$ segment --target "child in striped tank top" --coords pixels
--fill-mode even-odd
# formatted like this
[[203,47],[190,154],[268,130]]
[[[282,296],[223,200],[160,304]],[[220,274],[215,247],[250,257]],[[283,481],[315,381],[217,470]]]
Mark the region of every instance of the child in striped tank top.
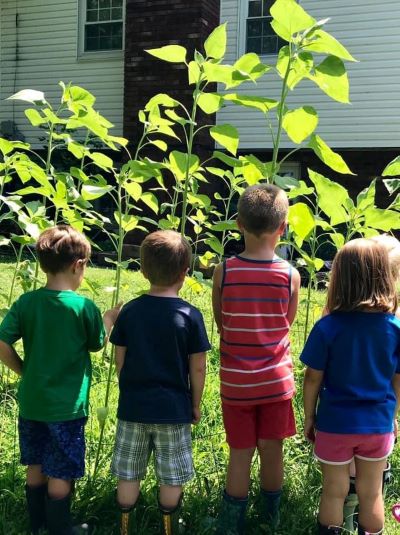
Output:
[[300,282],[299,273],[287,262],[275,255],[275,248],[286,227],[288,208],[288,200],[284,192],[275,186],[263,184],[247,188],[239,200],[237,225],[244,236],[245,249],[241,255],[229,259],[216,267],[213,285],[213,307],[215,319],[220,333],[220,346],[221,366],[220,370],[222,409],[225,430],[230,450],[226,487],[217,526],[217,534],[243,534],[249,487],[251,462],[257,448],[260,458],[260,488],[262,508],[261,521],[276,529],[279,522],[279,506],[283,481],[283,461],[282,448],[284,439],[296,433],[292,402],[295,391],[289,337],[289,329],[296,315]]

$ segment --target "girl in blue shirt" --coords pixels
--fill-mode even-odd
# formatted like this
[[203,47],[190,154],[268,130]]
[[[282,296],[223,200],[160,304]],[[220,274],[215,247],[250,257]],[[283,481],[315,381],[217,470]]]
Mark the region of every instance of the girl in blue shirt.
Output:
[[317,322],[310,334],[300,359],[307,366],[304,382],[305,435],[310,440],[315,440],[315,455],[320,460],[323,477],[323,486],[318,521],[319,534],[342,534],[344,501],[349,489],[349,470],[351,462],[355,460],[357,473],[356,488],[359,500],[359,535],[383,533],[384,511],[382,492],[382,474],[393,447],[400,390],[400,322],[395,316],[397,301],[395,283],[390,270],[387,249],[378,242],[366,238],[349,241],[336,255],[333,265],[327,303],[329,314]]

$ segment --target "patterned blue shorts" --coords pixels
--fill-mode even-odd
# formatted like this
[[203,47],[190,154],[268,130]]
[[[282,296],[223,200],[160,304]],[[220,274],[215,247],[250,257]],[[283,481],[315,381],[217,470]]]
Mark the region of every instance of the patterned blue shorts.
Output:
[[84,429],[87,418],[82,418],[74,420],[61,422],[42,422],[24,419],[19,417],[19,438],[21,458],[21,465],[41,465],[43,474],[53,478],[69,480],[83,477],[85,466],[85,444]]

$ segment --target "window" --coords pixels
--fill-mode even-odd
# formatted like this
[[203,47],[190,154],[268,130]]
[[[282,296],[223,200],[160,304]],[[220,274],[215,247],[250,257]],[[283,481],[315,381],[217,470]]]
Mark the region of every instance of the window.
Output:
[[84,25],[83,52],[112,51],[123,49],[124,10],[124,0],[86,0],[83,15]]
[[271,22],[272,18],[269,11],[275,0],[249,0],[246,24],[246,52],[254,52],[260,55],[277,54],[285,42],[277,36],[271,26]]

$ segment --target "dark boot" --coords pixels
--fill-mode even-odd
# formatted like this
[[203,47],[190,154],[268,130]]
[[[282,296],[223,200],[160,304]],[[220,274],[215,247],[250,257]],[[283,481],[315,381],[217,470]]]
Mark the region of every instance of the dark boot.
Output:
[[317,524],[318,528],[318,535],[339,535],[343,534],[343,530],[341,527],[337,526],[326,526],[322,525],[318,520]]
[[72,535],[89,534],[89,526],[85,524],[74,526],[72,524],[72,520],[70,508],[71,508],[71,494],[62,499],[56,500],[46,497],[46,509],[47,527],[49,535]]
[[162,516],[161,519],[161,535],[178,535],[180,531],[180,522],[179,515],[181,507],[182,499],[182,494],[178,503],[174,508],[165,508],[158,500],[158,505]]
[[347,531],[351,532],[355,530],[357,525],[357,510],[359,502],[358,497],[356,493],[355,482],[355,477],[350,477],[350,485],[349,492],[345,500],[344,505],[343,513],[344,521],[344,526]]
[[266,491],[263,489],[260,490],[261,508],[261,519],[263,524],[267,524],[269,526],[274,530],[277,528],[280,522],[280,517],[279,508],[281,499],[282,491]]
[[224,491],[221,509],[217,520],[216,535],[244,535],[245,518],[248,498],[235,498],[229,495]]
[[371,532],[365,531],[363,527],[359,525],[358,526],[358,535],[382,535],[384,531],[383,529],[377,532]]
[[35,535],[45,526],[46,514],[45,503],[47,492],[47,484],[42,485],[34,487],[26,485],[25,490],[27,505],[28,512],[29,516],[30,526],[31,533]]

